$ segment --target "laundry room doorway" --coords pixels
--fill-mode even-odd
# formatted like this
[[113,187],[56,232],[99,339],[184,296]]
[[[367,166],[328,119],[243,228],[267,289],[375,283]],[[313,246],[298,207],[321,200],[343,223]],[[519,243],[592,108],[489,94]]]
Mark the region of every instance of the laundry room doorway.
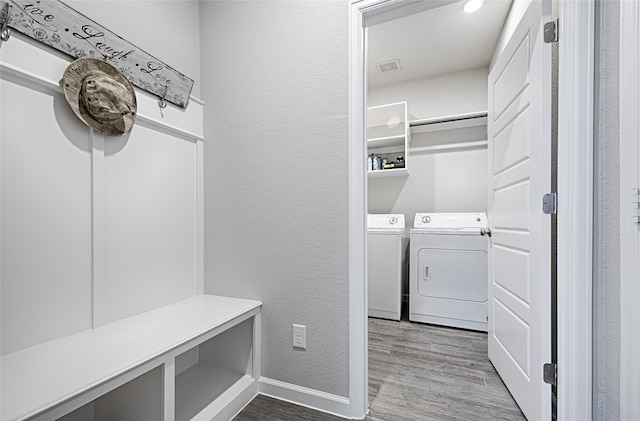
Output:
[[[403,215],[411,228],[407,285],[403,289],[403,312],[409,320],[450,327],[463,327],[486,331],[488,322],[488,355],[511,392],[523,412],[531,419],[539,418],[530,405],[531,388],[526,390],[513,380],[522,371],[544,390],[548,388],[528,367],[539,365],[530,356],[549,361],[549,353],[531,352],[525,344],[532,341],[549,352],[551,333],[545,330],[535,338],[530,335],[542,326],[550,326],[549,312],[527,320],[520,311],[514,321],[510,318],[513,308],[501,312],[492,295],[510,286],[520,301],[530,305],[530,282],[523,286],[509,285],[500,274],[499,288],[489,288],[487,267],[517,269],[522,274],[508,279],[531,279],[527,268],[544,271],[550,261],[541,259],[523,268],[517,264],[530,261],[530,250],[522,248],[517,260],[503,239],[497,246],[490,237],[481,238],[481,229],[470,228],[466,236],[475,236],[472,249],[486,256],[487,262],[475,269],[468,267],[464,274],[442,267],[442,260],[470,253],[451,249],[453,237],[426,235],[434,240],[425,240],[416,232],[414,218],[426,214],[436,220],[437,216],[464,213],[481,216],[488,213],[495,238],[501,239],[505,224],[495,226],[493,205],[504,203],[503,197],[529,193],[539,195],[538,189],[531,192],[523,177],[532,179],[528,162],[532,144],[516,116],[528,121],[529,102],[512,99],[524,86],[510,86],[510,78],[521,80],[520,72],[537,77],[527,66],[531,52],[528,43],[523,51],[526,66],[504,66],[500,74],[513,94],[501,85],[496,99],[507,109],[499,143],[506,146],[494,148],[492,124],[494,120],[492,69],[501,59],[513,33],[514,20],[520,20],[523,12],[511,10],[512,1],[486,1],[479,10],[468,13],[460,0],[383,22],[368,25],[366,42],[367,106],[367,206],[369,214]],[[393,128],[398,120],[405,125],[405,142],[391,143],[381,129]],[[494,169],[500,165],[508,184],[498,188],[497,200],[493,200]],[[369,316],[372,312],[376,274],[370,260],[368,278]],[[529,222],[534,214],[531,206],[505,210]],[[549,256],[550,239],[541,237],[533,256]],[[542,392],[537,394],[540,412],[549,412],[550,395],[542,404]],[[422,260],[433,247],[438,248],[438,262]],[[386,121],[377,116],[386,106],[391,109]],[[518,197],[513,203],[534,203],[527,197]],[[388,166],[402,159],[403,171]],[[521,178],[513,180],[507,174],[514,168]],[[550,131],[544,140],[533,145],[550,145]],[[404,116],[395,110],[396,104],[405,104]],[[466,248],[469,240],[455,241],[456,247]],[[550,187],[548,180],[537,181],[536,187]],[[516,228],[520,234],[532,228],[527,225]],[[522,327],[515,335],[505,336],[505,332]],[[470,297],[469,292],[478,289],[484,292]],[[427,345],[424,350],[425,358],[431,355]],[[468,287],[455,287],[459,280]],[[550,177],[550,169],[539,173]],[[514,367],[503,363],[516,360]],[[546,163],[551,162],[549,146]],[[488,396],[499,394],[496,388]],[[374,363],[376,354],[369,354]],[[496,111],[503,117],[504,109]],[[508,301],[499,296],[501,304]],[[538,233],[546,227],[536,227]]]
[[[367,173],[368,185],[367,208],[369,214],[403,216],[408,236],[418,214],[446,214],[461,213],[480,214],[482,220],[487,212],[487,136],[488,72],[510,7],[511,1],[488,1],[476,13],[465,13],[459,1],[367,27]],[[409,276],[405,276],[402,292],[403,311],[406,317],[409,300]],[[486,281],[477,277],[476,281],[482,283],[485,293],[469,298],[486,308]],[[486,309],[481,317],[486,325]],[[376,295],[369,289],[369,298]]]
[[[559,420],[589,419],[592,408],[592,305],[591,292],[592,274],[593,216],[591,211],[593,203],[593,138],[594,104],[595,8],[592,2],[564,1],[556,3],[560,20],[558,43],[559,47],[558,92],[558,137],[563,141],[558,143],[558,195],[562,210],[557,214],[558,283],[557,306],[558,355],[557,368],[557,407]],[[352,0],[351,4],[350,23],[351,42],[350,55],[350,146],[352,153],[350,172],[350,301],[350,401],[354,415],[367,412],[367,316],[366,255],[367,163],[362,158],[368,154],[365,140],[366,80],[366,33],[369,26],[453,2],[437,1]],[[531,2],[515,0],[522,5]]]

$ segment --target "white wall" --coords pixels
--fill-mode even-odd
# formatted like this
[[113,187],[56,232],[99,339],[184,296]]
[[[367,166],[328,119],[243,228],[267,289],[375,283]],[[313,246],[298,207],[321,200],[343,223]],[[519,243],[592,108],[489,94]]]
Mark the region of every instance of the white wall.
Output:
[[487,110],[487,86],[488,68],[480,68],[407,82],[382,86],[369,89],[367,93],[367,103],[368,107],[396,102],[407,101],[410,120],[431,118],[463,113],[468,113]]
[[[262,376],[275,380],[344,397],[348,395],[348,296],[349,292],[348,229],[349,165],[348,136],[348,3],[344,1],[243,1],[201,2],[202,90],[205,103],[205,290],[209,293],[262,300]],[[307,350],[301,351],[292,348],[292,323],[307,325]]]
[[[460,149],[448,149],[435,152],[410,152],[410,172],[409,177],[369,178],[368,204],[370,213],[404,213],[408,227],[412,226],[415,212],[487,212],[487,163],[486,146]],[[421,119],[487,110],[487,69],[483,68],[410,82],[369,89],[368,94],[368,106],[407,100],[410,119]],[[416,134],[412,135],[410,148],[448,144],[453,145],[471,141],[486,140],[486,126]]]
[[[57,82],[72,59],[16,33],[0,50],[1,108],[1,165],[2,271],[1,275],[2,355],[188,297],[196,292],[196,215],[197,143],[193,135],[202,131],[202,105],[193,100],[185,111],[169,105],[161,114],[155,99],[137,90],[138,116],[133,130],[123,137],[109,138],[91,131],[71,111]],[[105,8],[105,2],[81,2],[82,13],[138,45],[135,28],[149,30],[144,24],[130,29],[127,36],[102,18],[103,14],[117,20],[113,5]],[[120,2],[117,11],[129,19],[146,22],[167,12],[165,8],[154,9],[158,2]],[[196,3],[182,2],[163,18],[199,26]],[[186,44],[199,44],[198,30],[191,39],[187,33],[174,35]],[[143,47],[149,52],[162,51],[162,36]],[[183,51],[176,57],[166,51],[163,58],[170,64],[185,57]],[[199,52],[196,47],[189,64],[199,68]],[[181,129],[188,131],[183,136],[176,133]]]
[[64,0],[66,4],[165,63],[194,81],[194,85],[191,94],[194,98],[200,98],[200,70],[199,0],[166,0],[160,1],[138,0]]
[[[2,111],[0,129],[1,226],[1,258],[2,270],[0,278],[2,355],[42,342],[90,328],[92,322],[91,291],[91,164],[89,130],[83,123],[79,123],[61,95],[50,91],[26,88],[20,84],[7,81],[8,74],[2,71],[0,83]],[[15,38],[2,45],[0,56],[2,63],[16,64],[12,52],[25,56],[28,52],[15,49],[22,42]],[[37,125],[28,119],[29,115],[37,116]]]

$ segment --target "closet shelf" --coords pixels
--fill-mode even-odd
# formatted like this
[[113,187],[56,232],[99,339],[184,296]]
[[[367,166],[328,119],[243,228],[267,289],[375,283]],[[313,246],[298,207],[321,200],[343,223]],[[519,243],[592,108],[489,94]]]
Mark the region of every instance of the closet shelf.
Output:
[[367,139],[367,144],[369,149],[386,147],[393,146],[400,146],[404,145],[405,139],[405,135],[403,134],[398,136],[392,136],[375,138],[371,138]]
[[367,108],[366,119],[367,152],[369,156],[374,155],[383,161],[393,163],[401,156],[404,163],[401,168],[377,169],[378,165],[370,164],[368,174],[368,178],[407,176],[409,171],[408,147],[410,140],[410,136],[408,123],[407,102],[391,103]]
[[417,120],[409,121],[409,129],[412,134],[454,129],[486,125],[488,118],[488,111],[481,111],[472,113],[460,114],[448,116]]
[[368,171],[368,177],[371,178],[392,177],[408,176],[409,172],[407,168],[393,168],[391,169],[371,171]]

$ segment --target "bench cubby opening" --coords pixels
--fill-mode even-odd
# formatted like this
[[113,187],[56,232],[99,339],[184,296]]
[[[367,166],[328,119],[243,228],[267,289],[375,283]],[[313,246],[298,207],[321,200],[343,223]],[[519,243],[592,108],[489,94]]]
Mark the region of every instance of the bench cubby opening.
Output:
[[141,375],[103,395],[91,402],[58,419],[58,421],[111,421],[115,420],[124,421],[163,421],[163,367],[159,366]]
[[218,399],[227,391],[253,380],[253,319],[249,319],[221,333],[176,357],[175,364],[176,369],[175,388],[175,421],[181,421],[190,420]]

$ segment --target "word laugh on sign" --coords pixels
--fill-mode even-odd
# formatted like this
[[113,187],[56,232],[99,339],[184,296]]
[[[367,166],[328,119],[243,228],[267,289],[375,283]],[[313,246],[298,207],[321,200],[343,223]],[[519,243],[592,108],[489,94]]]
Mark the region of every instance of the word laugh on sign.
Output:
[[[12,8],[9,23],[10,27],[38,41],[75,58],[86,57],[96,57],[108,62],[120,70],[135,86],[165,99],[181,108],[185,109],[194,81],[145,52],[58,0],[11,0]],[[0,1],[3,8],[6,2]]]

